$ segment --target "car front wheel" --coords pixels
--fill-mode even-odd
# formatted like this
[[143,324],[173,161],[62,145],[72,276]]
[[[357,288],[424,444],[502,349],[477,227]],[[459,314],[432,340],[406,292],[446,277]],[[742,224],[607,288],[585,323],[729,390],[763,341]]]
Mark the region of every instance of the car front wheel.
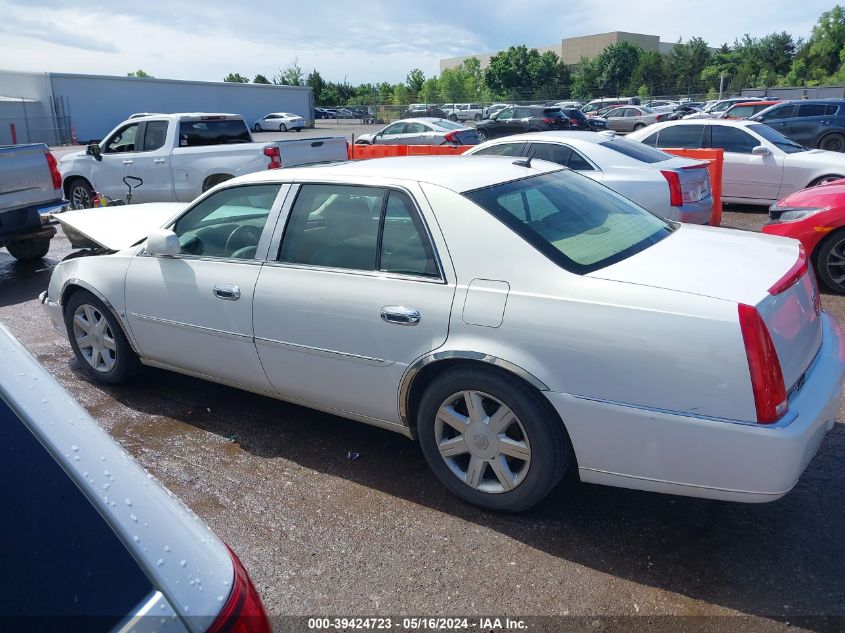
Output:
[[281,132],[286,132],[287,130],[287,129],[286,125],[282,123],[281,125],[280,123],[279,130]]
[[257,132],[261,132],[262,130],[262,129],[260,124],[256,122],[254,125],[254,131]]
[[71,295],[64,308],[64,319],[69,340],[77,360],[83,372],[92,379],[100,383],[115,384],[127,380],[140,370],[141,364],[128,342],[119,323],[110,311],[97,297],[85,290],[78,290]]
[[93,189],[89,183],[83,178],[75,178],[70,184],[68,188],[72,209],[81,209],[90,208],[95,194]]
[[823,283],[831,290],[839,294],[845,294],[845,229],[840,229],[831,233],[822,241],[817,250],[816,265],[818,274]]
[[515,512],[527,509],[541,501],[559,483],[567,468],[570,454],[569,441],[561,423],[541,394],[517,378],[503,372],[482,368],[467,367],[448,370],[433,380],[421,399],[417,419],[419,440],[428,463],[440,481],[452,492],[465,501],[492,510]]

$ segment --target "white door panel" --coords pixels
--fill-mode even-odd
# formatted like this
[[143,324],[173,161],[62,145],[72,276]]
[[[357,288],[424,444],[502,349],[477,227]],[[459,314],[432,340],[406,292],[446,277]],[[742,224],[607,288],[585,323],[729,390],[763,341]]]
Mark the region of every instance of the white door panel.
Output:
[[722,196],[730,198],[739,198],[777,201],[783,175],[784,160],[782,155],[759,156],[729,152],[725,152],[724,156]]
[[96,191],[116,200],[124,200],[128,190],[123,181],[124,176],[136,176],[135,161],[138,154],[134,152],[126,152],[122,153],[102,153],[102,160],[96,163],[92,173],[92,183]]

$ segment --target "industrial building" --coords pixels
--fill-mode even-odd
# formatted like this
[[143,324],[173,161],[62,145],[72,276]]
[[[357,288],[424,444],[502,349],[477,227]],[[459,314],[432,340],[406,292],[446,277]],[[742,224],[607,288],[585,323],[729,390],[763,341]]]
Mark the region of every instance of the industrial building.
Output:
[[[616,31],[607,33],[564,38],[559,43],[535,47],[541,53],[552,50],[567,65],[577,65],[582,58],[591,59],[597,56],[607,47],[613,44],[625,41],[635,44],[647,51],[655,51],[666,55],[673,49],[674,43],[661,42],[659,36]],[[472,57],[478,58],[483,69],[489,65],[490,58],[502,51],[498,51],[445,59],[440,59],[440,70],[457,67],[465,60]]]
[[310,87],[173,80],[58,73],[37,73],[0,70],[0,145],[12,143],[43,142],[51,145],[102,139],[110,130],[133,113],[222,112],[242,115],[250,127],[253,121],[271,112],[291,112],[313,122],[313,93]]

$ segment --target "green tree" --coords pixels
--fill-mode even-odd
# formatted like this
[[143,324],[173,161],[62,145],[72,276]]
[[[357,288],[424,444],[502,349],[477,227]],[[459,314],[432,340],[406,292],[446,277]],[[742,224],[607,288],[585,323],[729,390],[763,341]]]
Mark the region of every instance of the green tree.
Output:
[[639,87],[637,91],[637,95],[640,99],[644,100],[648,98],[649,96],[649,91],[648,87],[644,84]]
[[529,80],[533,90],[532,99],[550,99],[559,96],[560,90],[560,59],[556,53],[549,51],[540,54],[533,48],[529,53]]
[[442,71],[438,83],[440,100],[447,102],[457,102],[466,101],[468,97],[467,88],[467,78],[465,72],[461,66],[454,68],[447,68]]
[[599,91],[599,85],[600,73],[594,61],[582,57],[572,76],[572,83],[571,96],[576,99],[584,100],[593,98]]
[[322,105],[335,105],[324,102],[323,97],[323,93],[326,83],[316,69],[313,69],[308,75],[305,83],[312,88],[315,104]]
[[464,60],[461,66],[465,78],[466,88],[466,93],[470,99],[481,100],[485,89],[484,76],[479,59],[475,57],[471,57]]
[[801,50],[796,61],[801,60],[802,68],[796,68],[794,64],[792,70],[812,81],[821,81],[837,73],[844,61],[842,53],[845,48],[845,11],[839,4],[832,9],[822,14],[817,23],[813,28],[811,36]]
[[395,85],[393,92],[393,105],[401,105],[403,106],[409,104],[408,97],[408,91],[405,85],[400,83]]
[[687,42],[680,41],[673,47],[668,60],[668,74],[677,92],[690,94],[700,88],[702,82],[701,75],[705,68],[710,64],[712,55],[705,41],[699,37],[693,37]]
[[427,104],[436,102],[438,100],[439,90],[439,83],[437,77],[429,77],[424,82],[418,94],[419,101]]
[[631,92],[638,91],[640,86],[644,85],[647,86],[650,95],[657,95],[667,92],[665,85],[666,81],[665,74],[665,56],[656,51],[642,51],[637,64],[632,73],[627,92]]
[[243,76],[238,73],[230,73],[222,80],[227,83],[249,83],[249,79],[247,77]]
[[[506,51],[500,52],[492,56],[484,73],[485,83],[497,96],[508,99],[515,99],[528,92],[533,92],[529,68],[531,56],[528,49],[525,45],[509,47]],[[538,55],[536,49],[532,49]]]
[[629,84],[633,74],[639,63],[640,57],[643,51],[639,46],[626,41],[622,41],[606,47],[594,61],[595,66],[599,74],[599,80],[602,91],[606,94],[618,96]]
[[154,79],[155,77],[151,75],[140,69],[132,72],[127,73],[127,77],[140,78],[147,78]]
[[303,72],[298,63],[298,59],[294,57],[289,66],[284,69],[280,69],[279,73],[273,78],[273,83],[277,85],[281,85],[302,86],[304,83],[304,77]]
[[408,74],[406,78],[405,84],[409,92],[416,95],[420,92],[425,81],[425,74],[420,68],[413,68]]
[[262,74],[256,74],[253,80],[254,85],[255,84],[270,84],[271,82]]

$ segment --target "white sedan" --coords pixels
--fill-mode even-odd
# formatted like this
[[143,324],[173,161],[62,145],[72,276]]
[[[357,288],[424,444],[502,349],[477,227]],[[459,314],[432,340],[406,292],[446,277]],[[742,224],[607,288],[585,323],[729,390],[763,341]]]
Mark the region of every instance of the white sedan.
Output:
[[[790,491],[834,423],[843,379],[842,342],[835,319],[820,310],[813,278],[798,242],[765,235],[666,222],[589,178],[551,163],[508,158],[488,159],[459,156],[391,158],[261,172],[223,182],[183,209],[154,204],[69,212],[59,219],[102,249],[57,264],[41,301],[55,327],[67,335],[79,365],[95,382],[114,383],[128,379],[144,365],[168,369],[297,403],[418,438],[427,461],[441,482],[464,500],[492,509],[519,511],[538,503],[571,468],[583,481],[676,494],[751,502],[773,501]],[[398,461],[395,476],[408,476]]]
[[289,130],[300,131],[306,126],[306,122],[304,118],[298,115],[283,112],[277,113],[270,113],[266,115],[261,119],[255,121],[253,127],[254,132],[271,131],[278,131],[285,132]]
[[625,137],[654,147],[669,148],[723,148],[724,154],[722,200],[729,203],[769,205],[799,190],[845,177],[845,154],[817,149],[807,149],[764,124],[751,121],[735,121],[716,119],[679,120],[656,124]]
[[676,156],[650,148],[618,136],[612,131],[597,132],[581,131],[562,132],[550,131],[510,136],[486,142],[467,151],[465,155],[531,157],[556,163],[577,171],[607,186],[661,217],[677,221],[705,224],[711,220],[713,201],[706,163]]

